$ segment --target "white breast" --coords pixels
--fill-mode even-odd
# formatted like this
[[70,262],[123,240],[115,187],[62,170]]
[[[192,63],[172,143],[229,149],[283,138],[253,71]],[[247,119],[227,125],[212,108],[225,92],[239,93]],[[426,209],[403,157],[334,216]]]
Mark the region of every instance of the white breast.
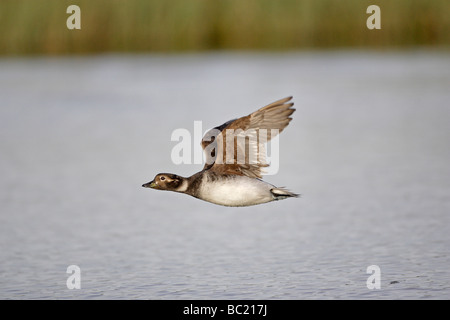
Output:
[[258,179],[254,179],[244,176],[237,176],[229,179],[209,180],[205,178],[201,183],[199,197],[204,200],[217,204],[227,206],[247,206],[264,203],[274,200],[274,199],[270,191],[274,186]]

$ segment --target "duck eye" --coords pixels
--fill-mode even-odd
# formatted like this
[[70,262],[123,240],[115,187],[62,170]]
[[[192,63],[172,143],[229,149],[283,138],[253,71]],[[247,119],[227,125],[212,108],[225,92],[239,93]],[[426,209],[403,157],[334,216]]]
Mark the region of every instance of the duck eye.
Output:
[[163,176],[159,178],[161,179],[159,180],[164,181],[165,179],[165,177]]

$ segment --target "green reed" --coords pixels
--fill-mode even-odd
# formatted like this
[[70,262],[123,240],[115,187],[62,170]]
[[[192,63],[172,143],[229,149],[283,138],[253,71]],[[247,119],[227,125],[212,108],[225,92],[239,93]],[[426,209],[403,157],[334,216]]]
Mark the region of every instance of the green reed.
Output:
[[[306,48],[366,47],[373,48],[383,48],[413,46],[435,46],[448,47],[450,43],[450,0],[267,0],[35,0],[0,0],[0,54],[6,55],[23,54],[56,54],[108,52],[173,52],[229,49],[252,50],[292,50]],[[371,3],[381,7],[381,30],[369,30],[366,26],[366,9]],[[70,30],[65,26],[68,15],[65,10],[71,3],[81,7],[81,30]]]

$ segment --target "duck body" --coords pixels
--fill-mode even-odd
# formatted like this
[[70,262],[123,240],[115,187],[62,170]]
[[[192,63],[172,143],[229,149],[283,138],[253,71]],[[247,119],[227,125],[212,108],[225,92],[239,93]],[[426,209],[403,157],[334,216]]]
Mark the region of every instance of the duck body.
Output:
[[203,170],[188,178],[170,174],[158,174],[153,181],[142,186],[157,189],[177,192],[187,194],[199,199],[219,205],[233,207],[250,206],[283,199],[290,197],[297,197],[298,195],[290,192],[282,188],[278,188],[273,185],[256,178],[250,178],[246,176],[234,175],[221,175],[209,170]]
[[261,180],[245,176],[229,175],[221,176],[217,179],[211,178],[207,171],[206,174],[203,175],[198,194],[198,198],[215,204],[226,206],[249,206],[269,202],[275,200],[270,190],[274,188],[274,186]]
[[192,195],[200,199],[216,204],[226,206],[248,206],[265,203],[275,200],[275,198],[270,190],[276,187],[259,179],[251,178],[246,176],[230,175],[218,175],[213,172],[206,171],[194,178],[200,180],[195,191],[193,190]]

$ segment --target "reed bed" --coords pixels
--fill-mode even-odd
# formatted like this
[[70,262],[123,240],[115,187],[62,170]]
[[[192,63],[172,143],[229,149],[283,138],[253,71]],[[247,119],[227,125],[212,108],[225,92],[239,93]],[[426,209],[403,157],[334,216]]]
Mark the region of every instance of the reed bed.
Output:
[[[77,54],[103,52],[171,52],[217,50],[295,50],[307,48],[333,48],[346,47],[369,48],[390,48],[414,46],[429,46],[450,47],[450,0],[444,0],[292,0],[101,0],[0,0],[0,55],[33,54]],[[381,30],[369,30],[366,26],[367,15],[366,10],[371,3],[381,7]],[[66,8],[73,3],[81,8],[81,30],[69,30],[66,26],[67,15]]]

